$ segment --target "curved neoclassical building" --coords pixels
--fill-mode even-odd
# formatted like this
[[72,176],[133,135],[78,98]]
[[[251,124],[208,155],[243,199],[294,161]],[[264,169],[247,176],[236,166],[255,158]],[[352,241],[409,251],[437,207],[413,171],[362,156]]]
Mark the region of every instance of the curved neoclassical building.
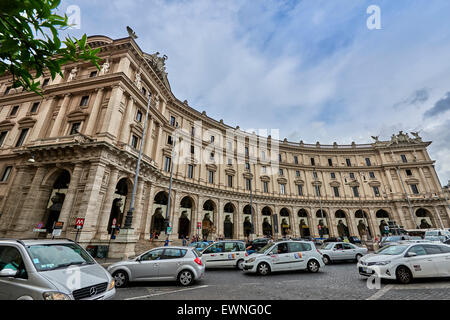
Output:
[[[450,227],[449,209],[427,148],[431,142],[422,141],[418,134],[397,133],[387,141],[376,140],[370,144],[335,145],[308,144],[277,139],[269,128],[268,135],[244,132],[213,119],[177,99],[172,93],[165,69],[166,56],[143,53],[132,38],[113,40],[104,36],[92,36],[88,38],[90,46],[101,48],[102,70],[97,70],[92,64],[81,62],[64,65],[64,76],[52,80],[48,74],[41,78],[44,96],[11,88],[11,76],[0,77],[0,237],[51,237],[47,232],[35,232],[38,225],[50,232],[55,221],[65,222],[61,236],[74,239],[76,218],[85,218],[85,223],[78,240],[85,245],[108,245],[113,220],[120,226],[120,232],[112,242],[111,256],[129,255],[149,247],[151,234],[160,233],[159,241],[167,236],[162,231],[166,214],[172,227],[171,239],[177,241],[181,236],[206,235],[209,239],[219,237],[244,239],[253,225],[255,235],[291,236],[350,235],[373,237],[380,235],[385,221],[392,220],[406,228]],[[143,155],[136,186],[135,172],[144,129]],[[150,113],[146,122],[147,98],[152,93]],[[167,209],[170,179],[172,167],[170,210]],[[128,213],[134,188],[134,212]]]

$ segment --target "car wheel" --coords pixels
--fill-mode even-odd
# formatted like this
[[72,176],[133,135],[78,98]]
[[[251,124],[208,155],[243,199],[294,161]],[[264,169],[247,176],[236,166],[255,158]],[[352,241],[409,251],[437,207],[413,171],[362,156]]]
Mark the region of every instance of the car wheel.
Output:
[[324,255],[326,256],[323,256],[323,260],[326,265],[327,265],[331,264],[331,260],[328,256]]
[[264,262],[262,263],[260,263],[257,268],[257,273],[260,275],[264,276],[269,274],[271,270],[269,264],[268,264]]
[[128,283],[129,280],[128,275],[125,271],[121,270],[120,270],[113,273],[113,277],[115,282],[115,287],[120,288],[121,288],[125,287]]
[[396,270],[396,280],[403,284],[407,284],[410,283],[413,277],[411,272],[407,267],[401,266]]
[[245,260],[241,259],[237,262],[236,267],[237,269],[242,270],[243,270],[244,266],[244,261]]
[[194,276],[192,272],[188,270],[185,270],[181,271],[178,277],[178,281],[181,285],[186,286],[187,286],[191,285],[194,281]]
[[361,254],[357,254],[355,258],[356,262],[359,262],[360,258],[361,260],[362,255]]
[[314,273],[318,272],[320,267],[319,263],[315,260],[310,260],[307,265],[307,268],[309,272]]

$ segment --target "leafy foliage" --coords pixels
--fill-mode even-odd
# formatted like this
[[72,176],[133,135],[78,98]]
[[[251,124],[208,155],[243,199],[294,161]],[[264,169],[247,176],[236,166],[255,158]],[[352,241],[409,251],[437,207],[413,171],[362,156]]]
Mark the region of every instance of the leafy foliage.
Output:
[[1,0],[0,5],[0,76],[10,72],[13,77],[13,87],[22,87],[26,90],[41,94],[40,84],[35,79],[39,78],[45,70],[49,71],[53,80],[57,74],[62,75],[61,66],[67,62],[83,60],[92,62],[100,70],[98,62],[100,59],[97,55],[100,49],[93,50],[90,46],[86,44],[87,36],[83,35],[81,39],[77,40],[69,36],[64,40],[60,40],[58,32],[70,28],[67,15],[59,16],[55,12],[61,1],[57,0]]

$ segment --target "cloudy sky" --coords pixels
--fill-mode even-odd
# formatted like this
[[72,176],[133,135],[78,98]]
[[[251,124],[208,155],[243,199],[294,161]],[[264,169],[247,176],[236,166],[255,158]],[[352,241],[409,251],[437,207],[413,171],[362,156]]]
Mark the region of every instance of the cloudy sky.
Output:
[[[450,1],[446,0],[296,0],[66,0],[61,7],[62,13],[71,5],[78,5],[81,11],[81,28],[68,31],[73,36],[102,34],[114,38],[127,37],[126,26],[131,26],[139,36],[138,45],[149,54],[158,51],[168,56],[167,69],[172,91],[182,101],[186,99],[192,107],[232,126],[238,125],[243,129],[280,129],[280,138],[311,143],[319,141],[323,144],[371,143],[371,135],[379,135],[381,139],[389,139],[392,133],[402,130],[406,132],[419,131],[425,140],[433,141],[428,153],[437,161],[436,169],[443,185],[450,179],[450,61]],[[366,22],[369,17],[367,8],[374,4],[381,8],[381,30],[368,30]]]

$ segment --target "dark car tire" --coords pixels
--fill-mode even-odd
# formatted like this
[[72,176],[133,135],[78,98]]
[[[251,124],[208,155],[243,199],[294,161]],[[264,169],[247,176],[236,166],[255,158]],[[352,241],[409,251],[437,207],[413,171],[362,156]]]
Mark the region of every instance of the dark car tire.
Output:
[[257,266],[257,273],[262,276],[266,276],[267,275],[271,272],[270,265],[264,261]]
[[179,284],[183,286],[188,286],[194,283],[195,279],[194,278],[194,274],[189,270],[182,270],[178,275],[177,279]]
[[331,260],[330,257],[329,257],[326,255],[324,255],[323,258],[324,263],[327,265],[331,264]]
[[404,284],[408,284],[412,281],[413,277],[411,272],[408,268],[404,266],[401,266],[397,268],[396,273],[396,278],[399,283]]
[[112,276],[114,279],[116,288],[122,288],[127,286],[129,281],[129,278],[127,272],[123,270],[117,270],[119,271],[115,271]]
[[320,265],[318,261],[314,259],[311,259],[307,264],[307,270],[312,273],[317,273],[319,271],[320,267]]
[[236,264],[236,268],[240,270],[243,270],[244,266],[244,261],[243,259],[239,259]]
[[362,255],[360,254],[356,254],[355,259],[356,262],[360,262],[359,261],[362,257]]

